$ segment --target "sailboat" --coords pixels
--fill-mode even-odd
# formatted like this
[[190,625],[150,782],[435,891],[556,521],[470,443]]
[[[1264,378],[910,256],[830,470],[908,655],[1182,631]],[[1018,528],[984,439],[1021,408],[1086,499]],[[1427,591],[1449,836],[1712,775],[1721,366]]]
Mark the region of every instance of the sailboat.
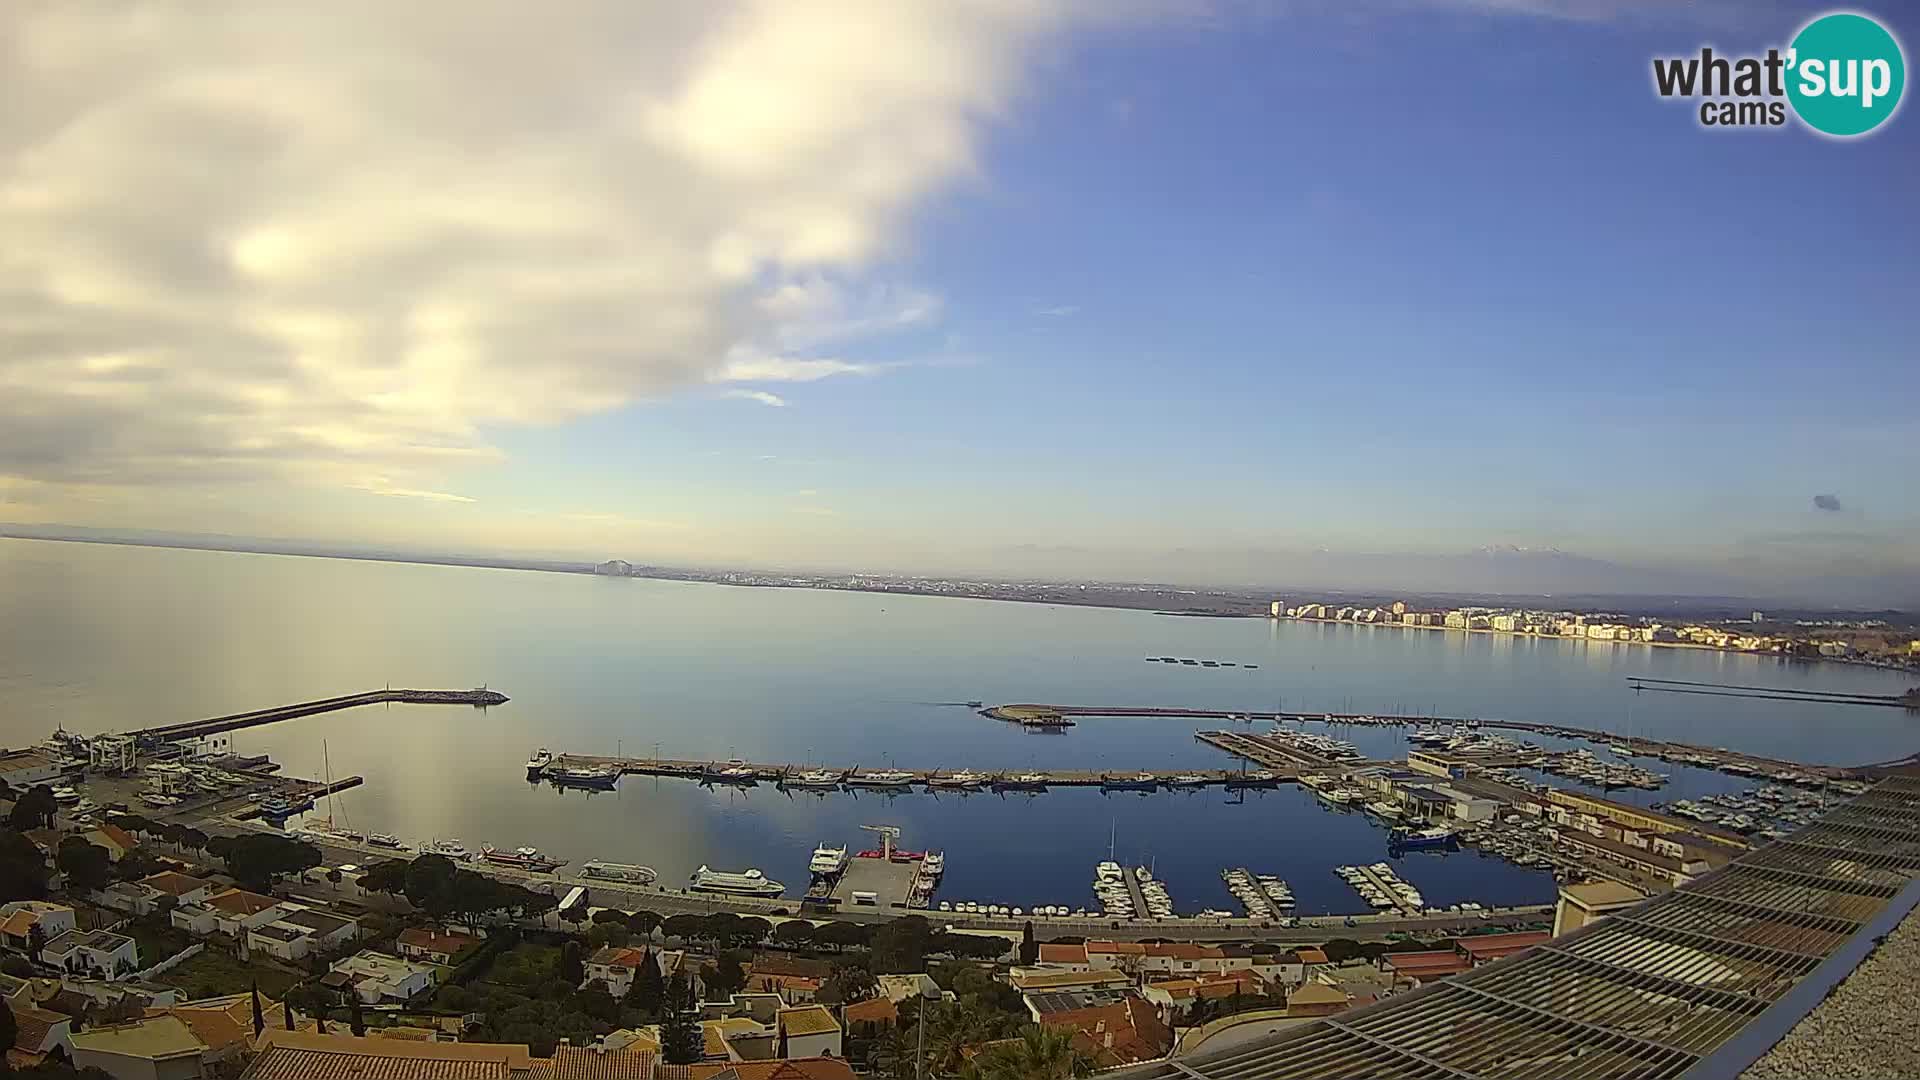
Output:
[[357,843],[366,842],[366,835],[354,831],[342,824],[336,825],[333,812],[335,795],[333,778],[330,765],[330,751],[327,742],[323,740],[323,764],[326,787],[325,799],[327,816],[325,822],[309,824],[302,831],[318,838],[349,841]]

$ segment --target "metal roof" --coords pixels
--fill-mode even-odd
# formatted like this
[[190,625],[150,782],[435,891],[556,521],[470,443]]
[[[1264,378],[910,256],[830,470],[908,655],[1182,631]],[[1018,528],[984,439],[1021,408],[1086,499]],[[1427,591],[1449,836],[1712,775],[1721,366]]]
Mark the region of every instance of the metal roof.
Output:
[[1324,1018],[1215,1054],[1154,1063],[1120,1074],[1133,1080],[1252,1080],[1271,1077],[1430,1080],[1659,1080],[1735,1076],[1798,1022],[1920,899],[1920,778],[1890,778],[1788,837],[1677,888],[1514,956],[1360,1009]]

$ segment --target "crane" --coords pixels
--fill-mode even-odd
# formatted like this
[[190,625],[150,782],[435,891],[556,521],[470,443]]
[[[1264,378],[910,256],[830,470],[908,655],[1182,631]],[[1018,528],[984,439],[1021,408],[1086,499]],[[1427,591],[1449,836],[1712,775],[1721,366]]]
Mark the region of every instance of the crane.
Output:
[[891,862],[895,843],[901,835],[902,830],[899,826],[870,824],[859,826],[863,830],[877,833],[881,838],[881,844],[882,858]]

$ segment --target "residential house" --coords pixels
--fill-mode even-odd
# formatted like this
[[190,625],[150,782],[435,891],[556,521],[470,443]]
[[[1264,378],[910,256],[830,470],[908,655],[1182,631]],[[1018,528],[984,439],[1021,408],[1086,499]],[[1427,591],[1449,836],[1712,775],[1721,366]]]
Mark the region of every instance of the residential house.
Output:
[[782,1010],[776,1015],[780,1047],[779,1057],[838,1057],[843,1055],[843,1034],[839,1022],[825,1006],[815,1004]]
[[97,1067],[111,1074],[115,1080],[190,1080],[206,1075],[203,1057],[207,1049],[184,1020],[164,1014],[126,1023],[93,1027],[71,1036],[73,1065],[80,1068]]
[[478,936],[435,928],[410,927],[400,932],[396,941],[396,949],[402,957],[427,963],[452,965],[460,955],[482,941]]
[[196,936],[205,936],[213,934],[218,930],[220,913],[205,905],[188,905],[175,908],[169,915],[169,923],[177,928],[183,929]]
[[174,871],[164,871],[139,880],[139,884],[159,895],[172,896],[177,906],[202,905],[220,888],[213,882]]
[[654,1080],[658,1054],[653,1050],[607,1050],[598,1048],[562,1045],[555,1048],[553,1055],[543,1074],[548,1080]]
[[950,998],[952,992],[943,992],[932,977],[923,973],[906,974],[882,974],[875,976],[879,994],[897,1004],[910,998],[918,997],[925,998],[944,995]]
[[869,1038],[878,1036],[897,1025],[899,1019],[898,1008],[894,1002],[883,995],[843,1007],[841,1017],[848,1035]]
[[1289,1017],[1305,1017],[1324,1016],[1343,1011],[1349,1007],[1351,1000],[1348,993],[1328,984],[1316,980],[1306,982],[1289,993],[1287,999],[1287,1013]]
[[608,947],[600,948],[588,958],[584,965],[584,986],[597,982],[604,983],[613,997],[618,1001],[628,993],[642,965],[650,963],[658,966],[659,961],[648,948]]
[[137,846],[137,840],[125,830],[112,824],[103,824],[83,834],[84,838],[90,843],[107,850],[110,860],[116,862]]
[[0,944],[17,951],[31,953],[36,940],[42,944],[76,927],[74,909],[65,905],[41,901],[15,901],[0,906]]
[[47,1056],[58,1049],[63,1057],[71,1058],[72,1016],[22,1001],[8,1001],[3,1007],[9,1007],[13,1015],[16,1031],[14,1044],[4,1049],[7,1063],[14,1068],[25,1068],[40,1064]]
[[352,991],[365,1005],[386,1002],[403,1003],[437,986],[437,970],[432,967],[369,950],[362,951],[333,962],[328,974],[321,979],[322,985],[341,991]]
[[[251,993],[229,995],[186,1002],[164,1009],[149,1010],[148,1016],[170,1015],[186,1024],[202,1045],[202,1064],[216,1065],[237,1059],[250,1049],[254,1037]],[[285,1022],[280,1004],[262,996],[262,1014],[267,1023],[279,1028]],[[296,1027],[304,1022],[296,1015]],[[310,1021],[304,1024],[310,1031],[313,1027]]]
[[218,932],[243,941],[247,930],[276,921],[280,915],[281,902],[273,897],[237,888],[231,888],[207,898],[206,907],[213,911]]
[[42,950],[40,956],[42,962],[66,972],[77,974],[95,973],[108,980],[116,979],[139,969],[137,945],[131,937],[101,930],[87,931],[69,930],[55,937]]
[[1194,976],[1148,982],[1141,989],[1142,997],[1160,1009],[1162,1016],[1171,1019],[1192,1006],[1196,1001],[1226,999],[1239,995],[1248,998],[1265,996],[1269,991],[1268,985],[1250,971],[1203,973]]
[[701,1021],[704,1057],[712,1060],[744,1061],[773,1059],[779,1057],[779,1029],[776,1025],[764,1023],[750,1016],[733,1016]]
[[[699,1064],[686,1067],[685,1080],[856,1080],[856,1075],[846,1062],[837,1058],[816,1057],[812,1058],[791,1058],[757,1062]],[[662,1080],[680,1080],[682,1073],[665,1071],[674,1067],[665,1067],[656,1075]]]
[[280,909],[281,915],[275,921],[250,928],[247,932],[248,950],[264,952],[282,960],[297,961],[311,954],[329,952],[351,941],[359,933],[357,920],[317,909],[285,905]]
[[[319,1078],[436,1078],[440,1080],[531,1080],[533,1076],[547,1077],[552,1063],[532,1057],[527,1044],[422,1042],[276,1030],[270,1028],[262,1035],[256,1055],[241,1076],[241,1080],[315,1080]],[[628,1074],[568,1072],[566,1080],[626,1080]]]
[[1043,966],[1083,972],[1092,970],[1092,965],[1086,944],[1043,944],[1038,945],[1037,963]]
[[1140,997],[1129,994],[1122,1000],[1109,1005],[1049,1014],[1041,1021],[1046,1027],[1071,1031],[1075,1047],[1090,1057],[1097,1070],[1135,1064],[1164,1057],[1172,1047],[1172,1032],[1153,1006]]
[[111,882],[94,893],[94,900],[100,906],[135,916],[143,916],[156,910],[160,894],[137,882]]
[[749,974],[747,987],[750,992],[776,995],[789,1006],[800,1006],[814,1003],[823,984],[822,980],[811,976],[779,973],[765,973],[754,971]]

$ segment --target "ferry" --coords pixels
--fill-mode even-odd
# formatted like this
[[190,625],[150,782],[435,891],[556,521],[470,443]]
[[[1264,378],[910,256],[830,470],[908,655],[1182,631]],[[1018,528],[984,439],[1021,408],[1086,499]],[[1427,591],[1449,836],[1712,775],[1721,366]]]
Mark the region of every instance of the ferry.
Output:
[[621,773],[616,769],[601,767],[549,767],[546,775],[557,786],[611,790],[616,787]]
[[1389,842],[1390,846],[1408,850],[1442,848],[1450,849],[1457,846],[1457,835],[1453,830],[1443,827],[1432,827],[1420,829],[1402,827],[1391,830]]
[[528,758],[527,765],[527,772],[530,779],[537,779],[554,760],[554,756],[548,748],[541,747]]
[[845,869],[848,861],[848,855],[846,846],[833,847],[827,844],[821,844],[814,850],[809,866],[809,872],[817,876],[826,876],[840,873]]
[[589,861],[581,866],[581,875],[587,878],[632,884],[645,885],[650,884],[657,879],[657,873],[653,868],[641,865],[612,863],[597,861]]
[[419,847],[419,853],[423,855],[439,855],[455,861],[469,861],[473,856],[458,839],[434,840]]
[[841,785],[842,774],[830,770],[816,769],[785,777],[783,782],[785,786],[791,787],[825,789],[836,789]]
[[1157,775],[1149,772],[1142,772],[1131,774],[1102,773],[1101,778],[1101,786],[1106,789],[1115,790],[1127,790],[1150,791],[1156,790],[1160,785],[1160,780]]
[[536,873],[550,873],[565,864],[565,860],[551,858],[544,855],[536,848],[524,846],[508,851],[487,845],[482,848],[481,857],[489,863]]
[[689,888],[693,891],[724,893],[749,896],[778,897],[784,892],[784,884],[766,878],[759,869],[750,869],[740,872],[715,871],[703,865],[691,876]]
[[954,789],[976,789],[984,786],[991,781],[991,777],[986,774],[964,769],[950,774],[931,776],[927,782],[931,787]]
[[899,770],[882,770],[866,773],[856,773],[848,776],[844,782],[848,787],[903,789],[911,787],[915,779],[914,774]]
[[1047,789],[1049,778],[1047,774],[1030,772],[1018,774],[1006,775],[994,781],[992,786],[997,790],[1032,791],[1042,791]]
[[380,833],[369,833],[366,838],[366,843],[372,846],[390,849],[402,849],[405,845],[399,838],[390,834]]

